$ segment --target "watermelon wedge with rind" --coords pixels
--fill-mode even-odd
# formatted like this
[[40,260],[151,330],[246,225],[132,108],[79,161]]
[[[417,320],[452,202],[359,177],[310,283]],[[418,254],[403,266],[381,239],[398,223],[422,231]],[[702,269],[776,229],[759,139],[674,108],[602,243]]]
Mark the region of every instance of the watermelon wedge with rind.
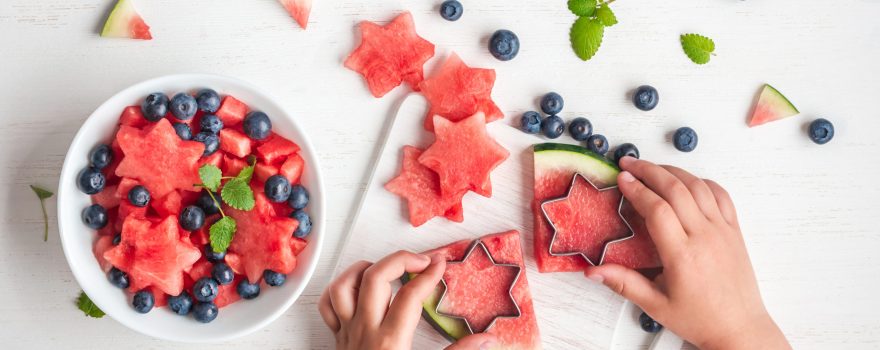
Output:
[[765,84],[753,111],[748,123],[748,127],[753,127],[781,119],[796,115],[800,113],[796,107],[782,94],[776,89],[769,84]]
[[129,38],[134,39],[151,40],[152,38],[149,28],[134,6],[133,0],[119,0],[108,17],[101,32],[101,37]]
[[304,29],[307,29],[308,21],[312,5],[312,0],[279,0],[291,17],[295,19],[298,24]]

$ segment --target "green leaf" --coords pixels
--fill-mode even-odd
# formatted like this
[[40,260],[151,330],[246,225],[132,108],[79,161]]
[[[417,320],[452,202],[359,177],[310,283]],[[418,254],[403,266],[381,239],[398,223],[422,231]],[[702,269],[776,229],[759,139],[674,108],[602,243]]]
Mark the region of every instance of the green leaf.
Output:
[[82,291],[77,301],[77,305],[80,310],[87,316],[95,318],[102,318],[105,314],[102,310],[97,307],[85,293]]
[[596,18],[579,17],[574,23],[571,29],[570,34],[571,45],[578,57],[585,61],[591,59],[596,53],[601,45],[604,33],[604,27],[600,21]]
[[34,185],[30,185],[30,187],[35,193],[40,200],[47,199],[54,195],[54,193],[50,191]]
[[603,3],[596,11],[596,15],[599,20],[604,26],[609,27],[614,25],[618,23],[615,15],[608,5],[607,3]]
[[203,185],[208,189],[213,192],[217,191],[221,183],[222,172],[219,168],[211,164],[205,164],[199,168],[198,172]]
[[30,185],[30,187],[35,193],[39,199],[42,212],[43,216],[44,226],[44,242],[48,241],[48,229],[49,231],[48,222],[48,215],[45,206],[45,199],[49,198],[55,193],[34,185]]
[[221,196],[222,200],[228,205],[239,210],[249,210],[253,209],[255,202],[253,192],[247,182],[240,178],[237,177],[229,181],[222,187]]
[[596,8],[597,4],[597,0],[568,0],[568,7],[571,12],[578,16],[592,16]]
[[254,171],[254,167],[255,166],[251,165],[243,168],[240,172],[235,178],[240,179],[246,183],[248,183],[251,181]]
[[236,229],[236,223],[234,219],[227,216],[220,219],[211,226],[209,230],[210,240],[211,246],[214,251],[218,253],[226,251],[234,236]]
[[711,56],[716,48],[713,40],[707,37],[697,34],[682,34],[680,40],[685,53],[694,63],[702,65],[709,62]]

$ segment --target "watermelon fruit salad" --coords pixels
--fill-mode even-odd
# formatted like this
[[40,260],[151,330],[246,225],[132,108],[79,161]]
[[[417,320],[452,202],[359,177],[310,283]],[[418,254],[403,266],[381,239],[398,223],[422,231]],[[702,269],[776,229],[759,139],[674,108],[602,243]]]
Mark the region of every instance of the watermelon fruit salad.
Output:
[[[202,89],[196,94],[180,93],[170,99],[162,92],[149,95],[140,106],[129,106],[122,111],[117,129],[109,144],[98,145],[89,153],[89,165],[78,174],[77,187],[92,197],[93,204],[82,212],[83,223],[96,231],[94,254],[100,266],[108,275],[109,282],[131,294],[135,311],[146,313],[155,307],[168,306],[172,312],[182,315],[192,314],[197,321],[208,323],[216,318],[220,308],[243,299],[254,299],[266,286],[280,286],[297,265],[297,256],[307,245],[312,223],[307,210],[310,195],[300,181],[305,165],[296,143],[272,132],[270,119],[262,112],[254,111],[233,96],[221,96],[212,89]],[[231,200],[242,196],[228,195],[226,189],[235,181],[239,181],[237,191],[250,191],[250,195],[236,200],[250,200],[250,205]],[[209,192],[205,173],[216,170],[217,187],[223,182],[222,194]],[[232,229],[220,236],[213,227],[220,221],[233,221]]]

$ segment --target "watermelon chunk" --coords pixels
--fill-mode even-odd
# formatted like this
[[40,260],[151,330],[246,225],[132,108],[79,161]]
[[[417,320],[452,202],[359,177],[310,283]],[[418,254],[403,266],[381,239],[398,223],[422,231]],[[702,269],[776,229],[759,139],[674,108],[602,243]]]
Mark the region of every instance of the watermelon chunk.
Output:
[[[232,283],[225,285],[218,285],[218,293],[214,303],[218,308],[224,307],[241,299],[236,290],[237,283],[242,279],[240,276],[236,276]],[[187,273],[188,276],[191,281],[196,281],[205,277],[211,277],[213,263],[206,260],[198,260]],[[188,290],[191,286],[187,286]]]
[[308,21],[312,5],[312,0],[279,0],[291,17],[295,19],[296,21],[303,29],[307,28]]
[[100,205],[106,209],[110,209],[118,206],[120,202],[120,197],[117,197],[116,193],[116,189],[118,185],[110,185],[105,187],[103,191],[97,193],[91,196],[93,203]]
[[124,125],[131,126],[137,128],[141,128],[151,123],[144,118],[142,111],[140,106],[129,106],[124,109],[122,115],[121,113],[119,124]]
[[348,57],[344,63],[345,67],[360,73],[364,78],[373,96],[378,98],[383,96],[404,82],[417,91],[424,77],[423,70],[423,64],[434,55],[434,45],[417,34],[411,13],[405,11],[385,26],[380,26],[374,23],[366,21],[360,23],[359,27],[362,37],[361,43]]
[[99,236],[93,247],[93,252],[102,270],[106,273],[112,268],[112,264],[104,257],[104,253],[114,247],[112,243],[114,236]]
[[242,169],[248,165],[244,160],[224,155],[223,166],[221,169],[224,176],[237,176]]
[[411,146],[404,146],[403,151],[403,163],[401,173],[384,186],[387,190],[407,200],[410,224],[416,228],[436,216],[443,216],[458,223],[463,221],[462,206],[461,200],[466,191],[461,191],[456,194],[448,196],[442,196],[440,191],[440,179],[436,173],[418,162],[419,157],[423,154],[422,150]]
[[256,152],[258,157],[268,164],[273,164],[285,157],[298,152],[300,148],[297,144],[274,133],[271,138],[263,144],[257,147]]
[[179,192],[175,191],[172,191],[165,196],[160,198],[151,198],[150,205],[161,217],[178,215],[181,211],[182,207],[182,198]]
[[236,233],[227,251],[237,254],[240,258],[242,267],[246,276],[251,283],[255,283],[259,281],[264,271],[268,269],[284,274],[291,273],[296,266],[296,257],[291,248],[292,234],[298,225],[297,221],[291,218],[274,216],[274,209],[270,212],[259,209],[271,207],[271,203],[259,191],[255,195],[255,209],[248,211],[241,211],[224,205],[224,211],[236,220],[237,228]]
[[237,125],[242,122],[248,110],[248,106],[231,96],[226,95],[223,99],[220,107],[215,115],[219,117],[223,121],[224,127],[229,127]]
[[425,119],[425,129],[434,130],[433,118],[438,115],[455,122],[469,117],[477,113],[484,113],[486,122],[490,122],[503,118],[503,113],[491,98],[491,92],[493,88],[495,79],[495,71],[491,69],[470,68],[453,52],[435,75],[421,82],[420,87],[423,94],[430,104],[430,108]]
[[788,117],[796,115],[800,113],[797,109],[788,99],[772,86],[765,84],[748,123],[749,128]]
[[199,162],[198,166],[201,167],[202,165],[209,164],[219,168],[223,165],[224,155],[222,152],[216,152],[208,157],[203,157]]
[[219,135],[220,145],[220,149],[224,151],[240,158],[244,158],[251,153],[251,141],[248,136],[234,129],[220,129]]
[[278,168],[273,166],[262,163],[256,163],[254,170],[254,177],[260,182],[264,182],[270,177],[279,173]]
[[102,37],[128,38],[146,40],[151,40],[152,38],[149,28],[134,6],[133,0],[119,0],[111,12],[105,23],[101,33]]
[[303,158],[298,154],[295,154],[288,156],[284,163],[280,166],[279,173],[286,178],[292,183],[290,184],[296,184],[300,183],[301,176],[303,172],[305,164]]

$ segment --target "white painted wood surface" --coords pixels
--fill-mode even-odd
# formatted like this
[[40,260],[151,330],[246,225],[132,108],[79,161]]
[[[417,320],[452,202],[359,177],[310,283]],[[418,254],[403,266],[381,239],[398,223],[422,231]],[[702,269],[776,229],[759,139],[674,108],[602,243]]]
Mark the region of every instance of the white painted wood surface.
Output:
[[[573,19],[562,1],[466,1],[464,18],[452,24],[435,15],[438,1],[316,0],[308,32],[300,30],[274,0],[247,1],[221,0],[208,1],[140,0],[137,5],[153,30],[155,41],[103,40],[95,34],[111,5],[109,0],[5,0],[0,5],[0,149],[0,259],[0,335],[5,347],[92,349],[124,347],[159,349],[199,349],[203,346],[161,342],[141,336],[108,319],[85,319],[72,304],[79,290],[61,253],[54,218],[48,243],[42,242],[41,215],[28,183],[55,187],[66,148],[83,119],[114,92],[141,80],[170,73],[203,72],[235,76],[271,89],[311,132],[323,164],[330,208],[324,259],[303,297],[277,322],[251,336],[212,348],[245,349],[332,349],[332,339],[315,311],[315,301],[329,279],[377,152],[379,138],[406,91],[402,88],[381,99],[372,99],[358,75],[341,67],[341,62],[356,43],[355,23],[364,19],[386,21],[401,10],[413,11],[419,32],[438,46],[437,58],[455,49],[469,65],[496,68],[499,78],[493,95],[511,123],[522,111],[534,109],[537,96],[553,89],[567,98],[563,117],[585,116],[614,143],[629,141],[638,144],[645,158],[679,165],[724,184],[734,197],[767,307],[797,349],[871,349],[880,347],[880,300],[875,293],[880,286],[880,231],[875,227],[880,207],[873,199],[880,196],[880,150],[877,88],[880,84],[880,1],[866,0],[830,2],[814,0],[740,1],[729,0],[617,1],[613,6],[621,23],[607,30],[600,53],[587,64],[576,59],[568,47],[567,32]],[[774,83],[805,115],[753,129],[745,128],[745,119],[761,83]],[[707,66],[696,66],[683,57],[677,35],[695,31],[715,38],[718,53]],[[499,27],[513,29],[522,41],[521,55],[511,62],[498,63],[484,50],[488,36]],[[627,100],[627,91],[646,82],[660,89],[661,106],[649,113],[636,111]],[[814,146],[805,136],[804,125],[819,115],[834,120],[838,137],[826,146]],[[670,131],[687,124],[700,133],[700,147],[692,154],[677,153],[668,142]],[[634,328],[615,335],[616,349],[644,349],[651,339]],[[554,339],[543,339],[548,349],[575,348]],[[565,322],[586,322],[575,315],[559,315]],[[49,202],[51,217],[57,209]]]

